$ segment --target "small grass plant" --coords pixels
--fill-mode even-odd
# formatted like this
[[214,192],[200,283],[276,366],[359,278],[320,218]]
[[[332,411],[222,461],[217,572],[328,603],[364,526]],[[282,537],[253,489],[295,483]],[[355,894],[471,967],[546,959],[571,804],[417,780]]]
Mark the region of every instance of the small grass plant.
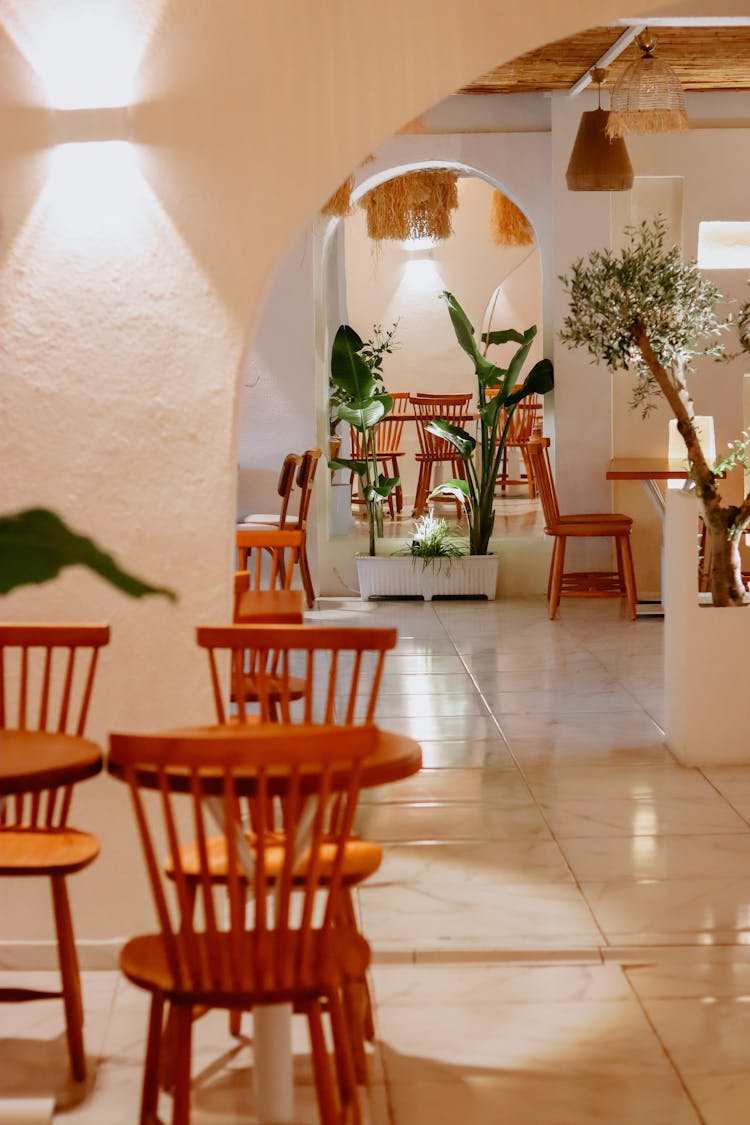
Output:
[[466,543],[453,535],[445,519],[436,516],[431,508],[415,522],[414,535],[410,544],[405,548],[405,552],[415,559],[422,559],[425,566],[431,561],[437,558],[453,559],[465,556],[468,552]]

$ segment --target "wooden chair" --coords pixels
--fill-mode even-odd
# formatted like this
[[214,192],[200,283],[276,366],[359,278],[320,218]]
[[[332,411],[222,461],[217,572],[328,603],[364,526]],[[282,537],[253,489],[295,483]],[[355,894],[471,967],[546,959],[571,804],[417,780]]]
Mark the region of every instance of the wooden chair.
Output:
[[[434,466],[438,464],[448,464],[454,477],[464,479],[465,475],[463,463],[454,446],[445,439],[432,434],[426,427],[428,422],[437,418],[465,427],[472,419],[468,409],[472,393],[436,395],[424,394],[411,395],[409,400],[415,412],[419,445],[419,452],[414,456],[419,468],[413,515],[418,517],[427,509],[427,501],[432,488],[432,475]],[[458,516],[463,515],[463,505],[456,501]]]
[[[508,485],[527,484],[530,499],[536,497],[536,491],[533,474],[530,469],[527,446],[534,430],[541,422],[543,408],[542,397],[538,395],[531,395],[517,405],[512,415],[506,438],[497,481],[501,494],[505,494]],[[510,450],[518,450],[523,466],[523,471],[515,478],[510,475],[508,462]],[[506,416],[504,411],[499,427],[505,427]]]
[[[399,458],[405,455],[401,447],[404,423],[409,411],[410,404],[408,392],[390,392],[393,399],[393,409],[375,428],[377,460],[381,464],[384,475],[400,478]],[[363,458],[362,434],[350,425],[351,458],[358,459]],[[403,493],[401,483],[387,499],[390,516],[394,517],[394,495],[395,497],[395,512],[401,513],[403,506]],[[357,504],[362,502],[356,489],[357,479],[355,474],[351,474],[352,503]]]
[[277,491],[281,501],[280,511],[276,513],[253,513],[245,516],[238,526],[249,529],[258,524],[262,527],[283,529],[286,525],[287,515],[296,477],[301,460],[301,455],[290,453],[284,459],[277,483]]
[[[198,627],[197,643],[207,651],[217,723],[265,721],[325,725],[373,724],[386,653],[395,646],[397,633],[392,629],[271,625],[263,626]],[[342,893],[339,906],[341,924],[356,929],[356,917],[351,890],[377,870],[382,861],[382,848],[373,841],[357,838],[347,842]],[[345,1005],[352,1036],[358,1081],[366,1081],[366,1062],[363,1041],[375,1039],[372,1006],[365,975],[346,986]],[[215,864],[220,865],[221,840],[213,843]],[[246,704],[255,702],[259,714],[251,714]],[[240,1029],[235,1019],[231,1029],[236,1035]]]
[[[632,519],[626,515],[617,513],[581,513],[560,515],[549,459],[549,439],[534,433],[526,446],[536,488],[540,496],[545,520],[545,533],[555,537],[547,591],[550,620],[556,617],[561,597],[625,597],[632,620],[636,617],[636,595],[635,576],[630,541]],[[612,537],[615,543],[617,558],[617,572],[566,572],[564,568],[567,538]]]
[[[86,1061],[83,1037],[83,1012],[77,955],[66,881],[67,877],[87,867],[100,853],[99,839],[67,825],[73,789],[70,785],[38,792],[17,794],[0,802],[0,876],[49,878],[51,887],[61,981],[60,991],[0,988],[0,1001],[22,1001],[61,997],[64,1005],[67,1042],[73,1076],[78,1082],[86,1077]],[[0,624],[0,729],[51,731],[83,737],[100,649],[109,642],[110,629],[107,625]]]
[[[240,598],[247,590],[260,595],[293,589],[295,570],[299,563],[302,549],[303,533],[298,530],[278,530],[270,528],[245,529],[240,527],[236,532],[238,567],[234,580],[234,594],[233,619],[237,618]],[[259,601],[265,600],[271,605],[275,599],[259,597]]]
[[[169,1001],[176,1063],[172,1125],[186,1125],[190,1118],[191,1044],[194,1006],[249,1011],[257,1005],[291,1004],[307,1016],[320,1120],[325,1125],[361,1122],[348,1033],[341,1000],[348,979],[364,974],[369,961],[369,945],[359,933],[341,925],[340,901],[344,860],[359,793],[360,762],[374,746],[375,728],[259,726],[239,729],[229,738],[225,731],[191,738],[119,734],[110,736],[109,770],[130,788],[161,931],[132,937],[121,951],[120,966],[128,981],[152,993],[140,1114],[141,1125],[156,1121],[164,1003]],[[295,848],[277,849],[267,814],[274,803],[279,807],[285,838],[295,841]],[[331,1017],[338,1084],[333,1084],[322,1021],[323,1002]],[[210,845],[217,823],[225,826],[221,878],[217,878]],[[160,858],[165,838],[169,841],[169,882]],[[159,803],[151,799],[144,789],[159,790]],[[333,822],[327,814],[333,800],[338,814]],[[317,861],[325,849],[325,866]]]
[[[315,593],[310,571],[306,543],[307,523],[312,492],[317,466],[322,454],[320,449],[312,448],[299,455],[290,454],[285,458],[279,479],[278,492],[286,497],[286,503],[282,497],[282,508],[279,514],[250,514],[238,526],[238,531],[253,530],[291,530],[300,532],[302,538],[299,551],[299,563],[300,573],[309,609],[314,605]],[[292,494],[292,484],[295,480],[298,499],[295,512],[290,501]],[[293,473],[296,463],[296,479]],[[244,569],[241,562],[240,569]]]

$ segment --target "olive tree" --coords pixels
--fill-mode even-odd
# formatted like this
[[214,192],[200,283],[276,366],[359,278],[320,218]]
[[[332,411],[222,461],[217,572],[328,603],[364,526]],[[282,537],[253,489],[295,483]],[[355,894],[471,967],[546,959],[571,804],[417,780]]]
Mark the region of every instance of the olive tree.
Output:
[[700,445],[688,379],[694,369],[691,362],[700,354],[720,358],[725,351],[719,339],[730,323],[717,317],[716,304],[722,298],[715,286],[702,276],[695,262],[684,263],[677,247],[666,245],[666,223],[660,218],[626,230],[627,242],[619,254],[608,249],[591,253],[586,260],[580,258],[561,280],[570,298],[570,308],[559,337],[569,346],[584,348],[611,371],[635,370],[637,377],[632,404],[646,414],[660,394],[668,403],[687,448],[691,481],[700,501],[712,551],[711,590],[715,606],[739,606],[745,602],[739,551],[740,537],[750,522],[750,492],[739,505],[723,504],[718,485],[722,473],[737,464],[744,464],[750,440],[746,432],[730,449],[729,456],[712,468],[707,462]]

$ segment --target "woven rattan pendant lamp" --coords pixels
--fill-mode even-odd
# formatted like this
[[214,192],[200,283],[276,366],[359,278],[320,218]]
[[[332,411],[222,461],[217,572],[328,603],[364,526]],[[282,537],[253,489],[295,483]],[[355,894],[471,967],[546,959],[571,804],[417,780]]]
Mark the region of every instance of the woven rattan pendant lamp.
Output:
[[606,127],[607,135],[613,138],[625,136],[630,133],[649,133],[686,130],[689,126],[685,104],[684,92],[678,78],[668,64],[653,55],[657,39],[646,29],[635,39],[642,55],[623,70],[612,91],[610,117]]
[[572,191],[621,191],[631,189],[634,179],[633,170],[624,140],[619,137],[611,139],[606,131],[611,112],[601,109],[601,85],[607,72],[599,67],[591,71],[593,81],[597,83],[599,92],[599,105],[597,109],[583,112],[566,173],[567,188]]

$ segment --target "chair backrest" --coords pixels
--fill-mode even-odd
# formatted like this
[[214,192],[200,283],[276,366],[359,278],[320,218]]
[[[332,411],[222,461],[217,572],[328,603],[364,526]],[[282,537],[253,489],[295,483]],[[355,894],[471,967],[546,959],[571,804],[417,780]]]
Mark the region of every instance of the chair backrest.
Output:
[[[506,446],[521,446],[526,444],[531,437],[535,426],[541,423],[542,403],[541,396],[531,395],[518,403],[512,415],[506,438]],[[499,435],[505,423],[506,416],[504,411],[498,431]]]
[[472,397],[471,392],[463,394],[452,394],[434,395],[421,393],[410,396],[410,401],[415,413],[417,424],[417,431],[420,448],[420,457],[432,460],[455,460],[458,455],[455,447],[445,439],[431,433],[426,427],[429,421],[439,418],[454,424],[464,424],[471,421],[469,407]]
[[[409,412],[410,406],[410,397],[409,392],[389,392],[393,400],[393,406],[391,411],[375,428],[377,453],[381,456],[392,456],[400,451],[400,447],[405,419]],[[355,459],[362,457],[362,434],[350,425],[350,437],[351,457]]]
[[290,589],[302,544],[303,534],[301,530],[241,529],[236,530],[236,542],[239,564],[235,579],[235,601],[241,592],[248,589],[259,590]]
[[[308,728],[261,724],[197,737],[111,734],[108,770],[129,786],[158,918],[167,965],[174,985],[185,992],[238,995],[303,987],[321,972],[320,960],[314,956],[321,935],[333,929],[339,909],[344,848],[350,836],[359,792],[362,759],[375,748],[376,728]],[[281,862],[266,820],[275,797],[279,798],[284,835],[296,845],[284,848]],[[226,841],[226,880],[212,880],[210,841],[219,828]],[[331,798],[336,796],[337,816],[333,822],[328,814]],[[325,877],[317,861],[325,844]],[[197,879],[192,868],[196,854],[200,869]],[[168,846],[168,864],[163,863],[164,838]],[[242,822],[249,806],[252,825]],[[143,790],[158,790],[158,801]]]
[[[109,625],[69,624],[0,624],[0,728],[50,732],[83,736],[88,714],[100,649],[110,641]],[[21,793],[5,800],[0,817],[0,823],[5,829],[22,824],[29,827],[40,824],[48,828],[63,827],[67,821],[73,790],[73,786],[63,786],[41,792]]]
[[279,519],[279,529],[283,530],[286,524],[289,505],[294,487],[295,477],[301,464],[301,456],[290,452],[284,459],[280,473],[277,488],[278,493],[282,500],[282,504]]
[[[241,723],[254,719],[248,712],[244,692],[238,686],[250,674],[262,721],[311,724],[373,723],[386,653],[396,645],[396,629],[297,625],[235,625],[197,628],[197,643],[207,650],[217,721],[223,725],[232,718]],[[236,702],[237,714],[230,717],[225,702],[230,693]]]
[[299,498],[296,517],[289,521],[293,527],[303,532],[306,530],[307,520],[315,475],[322,452],[318,447],[306,450],[301,456],[296,481]]
[[541,500],[545,523],[549,526],[559,521],[560,516],[556,493],[549,457],[550,438],[543,437],[537,433],[533,433],[526,445],[526,452],[528,457],[535,486]]
[[0,628],[0,729],[11,728],[25,730],[51,731],[83,736],[88,713],[100,649],[110,641],[109,625],[85,624],[2,624]]

